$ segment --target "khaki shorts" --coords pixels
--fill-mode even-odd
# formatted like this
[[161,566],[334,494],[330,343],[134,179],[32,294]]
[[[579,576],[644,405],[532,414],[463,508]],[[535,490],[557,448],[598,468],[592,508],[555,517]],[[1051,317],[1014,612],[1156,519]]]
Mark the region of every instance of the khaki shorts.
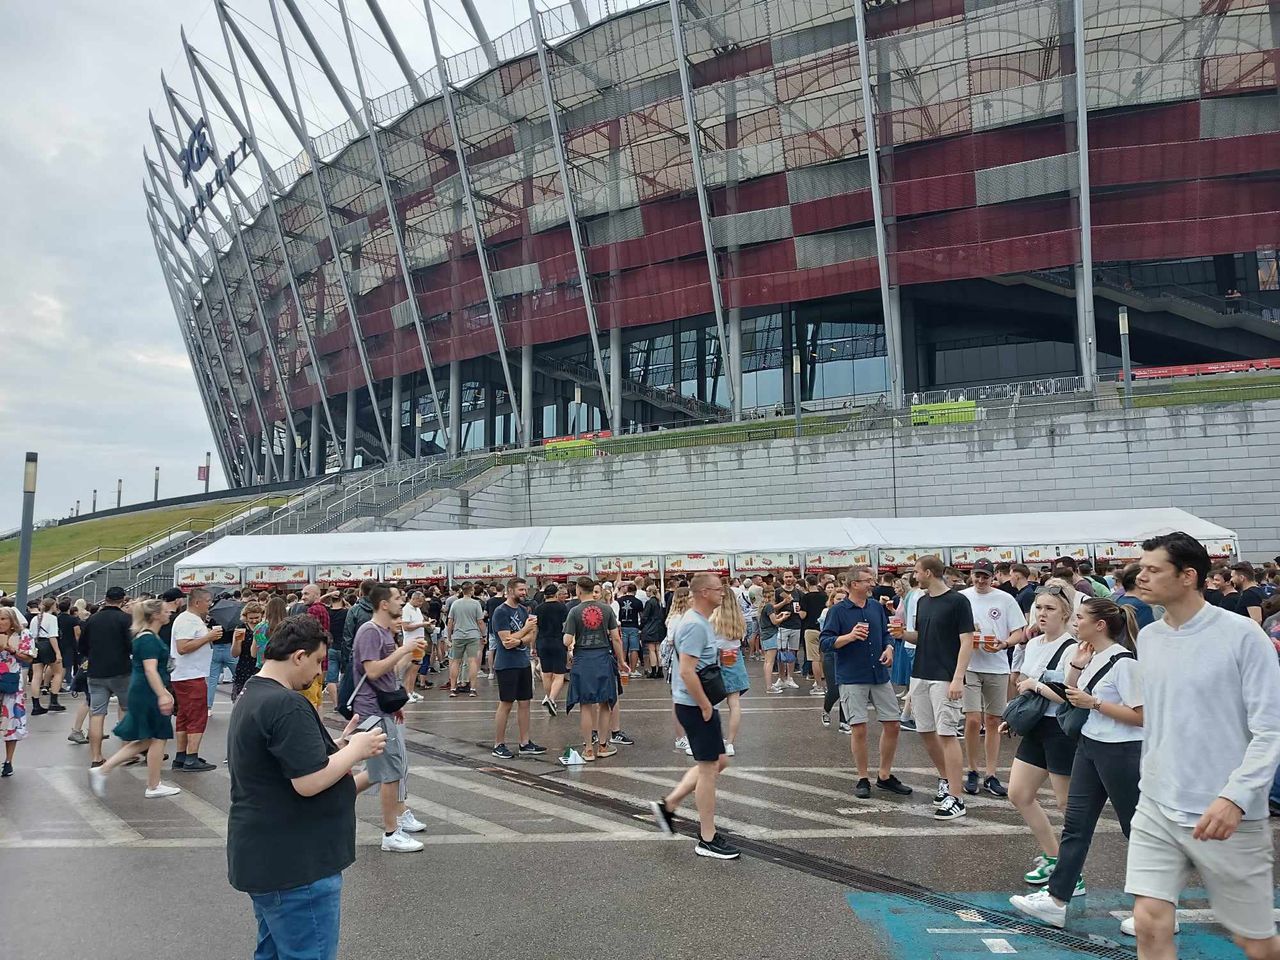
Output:
[[1244,820],[1232,837],[1224,841],[1200,841],[1192,838],[1193,829],[1169,819],[1156,804],[1143,796],[1139,802],[1131,824],[1125,889],[1130,895],[1150,897],[1176,905],[1193,866],[1200,875],[1216,920],[1230,932],[1247,939],[1268,939],[1277,933],[1273,917],[1273,848],[1269,820]]
[[868,707],[873,707],[879,722],[898,722],[900,715],[900,708],[891,683],[882,684],[843,684],[839,686],[840,701],[847,723],[852,726],[866,724],[869,718]]
[[965,714],[980,713],[990,716],[1001,716],[1008,702],[1009,674],[966,671],[963,701],[963,710]]
[[803,631],[803,637],[807,659],[816,663],[821,664],[823,660],[822,652],[820,648],[820,631],[807,629]]
[[449,657],[453,660],[465,662],[470,659],[480,657],[481,641],[479,637],[469,639],[456,639],[451,642]]
[[935,733],[940,736],[956,737],[961,735],[963,727],[962,699],[950,700],[948,696],[950,681],[912,678],[909,692],[913,715],[918,733]]

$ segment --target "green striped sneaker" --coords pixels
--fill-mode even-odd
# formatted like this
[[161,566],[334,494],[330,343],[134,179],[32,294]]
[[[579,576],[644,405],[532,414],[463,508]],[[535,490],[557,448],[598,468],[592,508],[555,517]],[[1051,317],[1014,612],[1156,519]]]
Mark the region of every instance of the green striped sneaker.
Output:
[[1084,879],[1082,875],[1077,881],[1073,893],[1073,897],[1077,897],[1086,895],[1086,888]]
[[1032,869],[1024,874],[1024,881],[1028,884],[1036,886],[1047,884],[1056,866],[1057,858],[1040,855],[1035,860]]

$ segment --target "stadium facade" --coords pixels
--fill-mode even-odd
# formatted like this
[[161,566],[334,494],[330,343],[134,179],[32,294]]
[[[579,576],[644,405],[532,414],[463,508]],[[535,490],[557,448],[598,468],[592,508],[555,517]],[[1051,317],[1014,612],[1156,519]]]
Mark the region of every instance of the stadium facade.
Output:
[[[272,1],[276,24],[290,16],[349,116],[325,134],[311,128],[291,69],[272,71],[219,0],[227,73],[182,39],[196,100],[164,92],[174,134],[156,123],[144,186],[156,249],[232,485],[312,475],[335,463],[348,465],[512,445],[593,429],[619,432],[792,410],[798,393],[806,410],[880,397],[893,406],[938,389],[1063,376],[1087,390],[1120,367],[1119,308],[1128,307],[1134,363],[1165,364],[1280,356],[1275,250],[1280,244],[1280,16],[1273,0],[794,0],[570,0],[493,39],[468,0],[463,0],[480,46],[442,58],[432,19],[438,66],[417,73],[375,1],[365,0],[407,84],[373,99],[343,10],[347,47],[323,48],[293,0]],[[264,160],[243,86],[262,88],[304,147],[296,162],[273,171]],[[250,196],[238,184],[246,165],[259,168],[261,182]],[[356,91],[344,88],[332,64],[350,65]],[[238,136],[213,140],[210,115]],[[270,61],[292,56],[283,40]]]

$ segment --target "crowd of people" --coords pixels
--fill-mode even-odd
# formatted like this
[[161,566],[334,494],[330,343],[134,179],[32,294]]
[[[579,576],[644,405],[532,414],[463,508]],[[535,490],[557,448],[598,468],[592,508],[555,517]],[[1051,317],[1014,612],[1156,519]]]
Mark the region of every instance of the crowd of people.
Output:
[[[90,746],[90,786],[102,796],[109,773],[120,765],[146,762],[148,799],[181,792],[160,778],[173,740],[172,772],[209,772],[200,748],[219,682],[230,681],[231,879],[253,898],[262,936],[288,937],[297,918],[266,893],[308,887],[297,908],[335,919],[341,869],[354,857],[354,826],[338,829],[336,848],[281,869],[269,851],[320,829],[297,822],[319,815],[326,844],[360,789],[379,790],[386,853],[419,852],[424,826],[410,809],[403,707],[431,695],[474,699],[481,678],[497,690],[492,755],[499,760],[547,752],[530,735],[536,681],[548,716],[579,710],[580,746],[565,748],[564,763],[604,762],[635,742],[621,726],[625,690],[637,678],[669,684],[676,747],[695,761],[686,776],[650,808],[659,829],[674,835],[681,802],[696,797],[698,856],[734,860],[741,852],[716,826],[716,783],[736,751],[750,661],[759,661],[767,697],[795,691],[814,698],[818,718],[849,736],[856,799],[913,795],[892,768],[902,731],[916,733],[938,773],[933,817],[946,822],[967,816],[966,796],[1006,797],[1025,821],[1038,848],[1023,881],[1041,890],[1010,900],[1016,909],[1047,924],[1064,927],[1071,900],[1085,893],[1084,866],[1095,827],[1108,800],[1130,845],[1126,889],[1137,898],[1125,931],[1137,936],[1142,960],[1173,956],[1174,907],[1189,867],[1200,871],[1216,915],[1250,957],[1275,957],[1268,814],[1280,814],[1280,573],[1275,564],[1212,566],[1203,546],[1183,533],[1148,540],[1141,561],[1116,570],[1063,557],[1040,569],[980,560],[963,572],[927,555],[901,575],[860,566],[836,575],[785,571],[733,579],[705,572],[661,587],[644,576],[630,581],[463,583],[450,590],[364,581],[356,590],[237,591],[214,597],[205,588],[132,598],[113,587],[100,607],[48,596],[21,611],[0,597],[0,718],[7,778],[30,718],[66,710],[59,697],[82,695],[68,740]],[[104,757],[105,719],[115,698],[120,749]],[[1039,799],[1047,783],[1066,821],[1056,831]],[[1007,785],[1000,779],[1002,745],[1017,736]],[[867,728],[873,714],[880,724],[874,776]],[[336,742],[323,721],[342,717],[346,729]]]

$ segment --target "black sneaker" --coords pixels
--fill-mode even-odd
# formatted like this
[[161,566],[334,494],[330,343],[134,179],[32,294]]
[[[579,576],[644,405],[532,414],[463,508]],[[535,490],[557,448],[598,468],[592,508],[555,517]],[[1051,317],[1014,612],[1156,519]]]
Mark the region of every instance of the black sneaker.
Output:
[[513,759],[514,755],[504,743],[495,746],[490,754],[496,758],[508,760]]
[[532,741],[519,745],[519,753],[523,755],[534,755],[545,754],[548,750],[544,747],[539,745]]
[[9,777],[13,775],[14,770],[11,762],[5,760],[1,766],[0,764],[0,777]]
[[655,823],[664,834],[673,837],[676,833],[675,825],[676,819],[675,814],[668,810],[663,800],[649,802],[649,806],[654,818]]
[[935,810],[934,819],[939,820],[953,820],[965,816],[967,812],[964,802],[953,796],[949,796],[941,807]]
[[610,743],[625,745],[634,745],[635,741],[622,731],[615,731],[610,738]]
[[65,712],[67,708],[63,705],[55,701],[56,702],[51,702],[47,709],[47,712]]
[[976,770],[969,770],[966,776],[963,788],[965,792],[971,795],[977,795],[979,792],[979,777]]
[[35,702],[29,713],[30,716],[37,716],[46,714],[50,711],[38,702]]
[[553,718],[557,716],[558,709],[556,702],[548,698],[544,698],[542,704],[549,716]]
[[824,728],[829,728],[831,724],[830,714],[824,711],[821,715],[821,723]]
[[996,776],[992,775],[986,778],[983,785],[987,792],[996,797],[1005,798],[1008,796],[1008,791]]
[[891,774],[888,778],[884,779],[877,778],[876,783],[876,788],[902,796],[910,796],[913,792],[913,788],[902,783],[895,775]]
[[205,772],[217,769],[214,764],[209,763],[199,756],[193,757],[189,756],[184,766],[179,769],[189,772]]
[[857,781],[854,792],[855,797],[859,799],[869,799],[871,795],[871,790],[869,778],[862,778]]
[[695,848],[695,852],[699,856],[708,857],[723,860],[732,860],[741,857],[741,851],[723,838],[718,833],[709,841],[700,838]]

